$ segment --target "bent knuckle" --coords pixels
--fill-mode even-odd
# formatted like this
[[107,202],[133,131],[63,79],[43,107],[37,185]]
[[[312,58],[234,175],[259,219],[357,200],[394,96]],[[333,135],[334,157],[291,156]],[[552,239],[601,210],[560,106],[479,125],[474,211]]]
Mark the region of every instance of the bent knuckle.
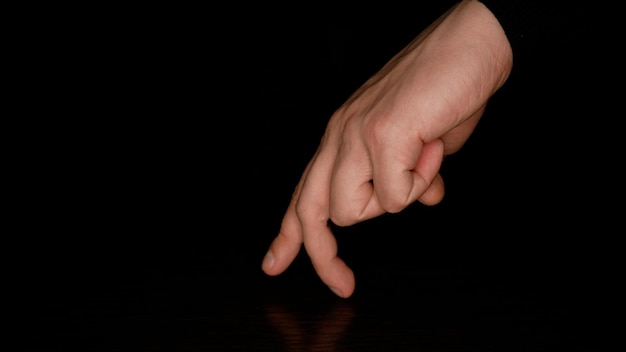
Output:
[[390,213],[398,213],[406,208],[410,204],[410,200],[409,200],[404,197],[399,197],[387,197],[381,201],[381,205],[385,212]]
[[298,218],[304,223],[311,222],[315,222],[326,221],[328,218],[322,207],[314,203],[304,202],[299,201],[295,205],[295,211]]
[[349,215],[345,213],[339,213],[331,212],[330,216],[330,220],[336,225],[341,226],[343,227],[348,226],[355,224],[358,220],[354,217]]

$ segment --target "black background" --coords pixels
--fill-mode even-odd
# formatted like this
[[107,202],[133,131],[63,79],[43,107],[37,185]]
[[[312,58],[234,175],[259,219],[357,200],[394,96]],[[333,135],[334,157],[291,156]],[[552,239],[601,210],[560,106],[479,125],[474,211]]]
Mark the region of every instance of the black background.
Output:
[[448,191],[442,203],[430,208],[417,203],[398,214],[390,214],[347,228],[335,228],[340,254],[355,271],[357,284],[354,296],[346,300],[335,297],[318,279],[303,251],[291,267],[277,278],[263,275],[260,262],[276,233],[299,176],[316,149],[329,116],[362,83],[448,7],[443,3],[412,12],[399,8],[358,12],[309,8],[288,18],[269,8],[227,13],[222,9],[109,9],[115,16],[86,12],[86,17],[33,33],[36,53],[25,62],[31,67],[27,86],[38,99],[27,99],[22,142],[17,145],[29,157],[19,160],[16,210],[18,259],[13,263],[29,350],[103,351],[172,350],[442,350],[576,350],[585,342],[597,343],[589,323],[604,312],[618,258],[614,238],[622,234],[618,139],[613,136],[621,116],[612,107],[621,88],[606,83],[622,69],[605,30],[590,13],[572,11],[540,37],[526,38],[509,81],[493,98],[475,133],[460,152],[446,158],[441,170]]

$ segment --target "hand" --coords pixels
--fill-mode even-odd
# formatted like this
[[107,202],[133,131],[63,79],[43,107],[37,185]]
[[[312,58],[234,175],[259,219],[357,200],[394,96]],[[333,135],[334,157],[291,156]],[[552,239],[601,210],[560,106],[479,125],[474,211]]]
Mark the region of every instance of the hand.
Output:
[[272,243],[261,267],[269,275],[278,275],[288,268],[303,244],[319,277],[339,297],[351,297],[355,287],[354,273],[337,254],[337,243],[328,225],[329,220],[340,226],[348,226],[383,214],[399,212],[415,201],[428,205],[438,204],[444,196],[444,184],[439,172],[443,157],[460,149],[471,134],[483,113],[488,99],[506,82],[512,66],[512,52],[504,32],[492,13],[478,1],[470,0],[460,2],[427,28],[352,95],[331,117],[318,149],[302,175],[283,219],[279,233]]

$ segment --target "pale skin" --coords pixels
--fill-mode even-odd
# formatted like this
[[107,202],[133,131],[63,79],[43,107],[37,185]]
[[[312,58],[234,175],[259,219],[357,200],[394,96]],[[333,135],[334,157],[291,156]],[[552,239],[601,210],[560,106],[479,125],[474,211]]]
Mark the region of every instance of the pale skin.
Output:
[[338,255],[337,242],[329,226],[329,220],[339,226],[349,226],[388,213],[397,213],[416,201],[429,205],[437,205],[444,198],[444,183],[439,171],[445,155],[453,154],[462,147],[477,125],[491,96],[505,83],[512,69],[513,60],[511,47],[501,26],[490,10],[477,0],[462,0],[423,31],[362,86],[332,115],[316,152],[305,169],[284,215],[278,235],[271,244],[262,264],[263,271],[269,275],[279,275],[287,269],[303,245],[319,278],[337,295],[346,298],[351,296],[355,289],[354,273]]

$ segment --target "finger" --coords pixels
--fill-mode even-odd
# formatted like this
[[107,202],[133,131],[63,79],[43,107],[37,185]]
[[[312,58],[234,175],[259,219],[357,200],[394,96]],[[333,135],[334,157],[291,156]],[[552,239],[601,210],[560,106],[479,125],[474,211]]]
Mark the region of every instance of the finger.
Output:
[[305,181],[312,165],[317,156],[314,156],[307,166],[293,194],[289,205],[283,218],[278,235],[272,242],[262,262],[262,269],[266,274],[274,276],[282,273],[293,261],[298,254],[303,244],[302,226],[296,212],[296,205],[300,196],[302,185]]
[[298,254],[303,243],[301,228],[300,224],[295,212],[295,204],[292,200],[283,218],[278,236],[272,242],[262,262],[262,269],[266,274],[274,276],[284,272],[293,261]]
[[327,221],[318,221],[312,219],[303,221],[304,245],[316,272],[322,281],[337,295],[344,298],[351,296],[355,287],[355,281],[353,272],[341,258],[337,254],[337,242],[328,225]]
[[[439,172],[443,159],[445,145],[441,139],[437,139],[424,145],[416,166],[412,173],[414,181],[412,191],[409,197],[412,202],[417,199],[422,197],[427,201],[436,201],[439,197],[443,197],[443,180],[440,175]],[[425,189],[420,189],[422,182],[427,182],[429,186]]]
[[295,209],[302,227],[302,233],[305,249],[310,258],[316,272],[322,281],[336,294],[341,297],[349,297],[354,291],[355,282],[353,272],[337,254],[337,242],[328,224],[329,217],[330,179],[336,156],[327,148],[325,152],[321,152],[312,166],[304,183]]
[[425,205],[431,206],[440,203],[443,198],[445,194],[445,186],[442,178],[440,174],[437,174],[430,186],[426,190],[418,199],[418,201]]
[[[395,153],[393,148],[387,148],[381,151],[380,157],[373,161],[374,187],[378,200],[385,211],[393,213],[400,211],[418,199],[428,190],[438,174],[443,159],[444,143],[438,139],[420,146],[413,146],[415,153],[410,155]],[[434,193],[428,196],[432,198],[443,191],[439,188],[433,188]],[[434,187],[442,187],[443,184],[436,183]]]
[[337,158],[334,169],[331,182],[330,203],[330,219],[336,224],[340,226],[348,226],[381,215],[385,212],[375,195],[372,181],[372,166],[368,151],[363,144],[357,141],[351,143],[348,141],[343,144]]

